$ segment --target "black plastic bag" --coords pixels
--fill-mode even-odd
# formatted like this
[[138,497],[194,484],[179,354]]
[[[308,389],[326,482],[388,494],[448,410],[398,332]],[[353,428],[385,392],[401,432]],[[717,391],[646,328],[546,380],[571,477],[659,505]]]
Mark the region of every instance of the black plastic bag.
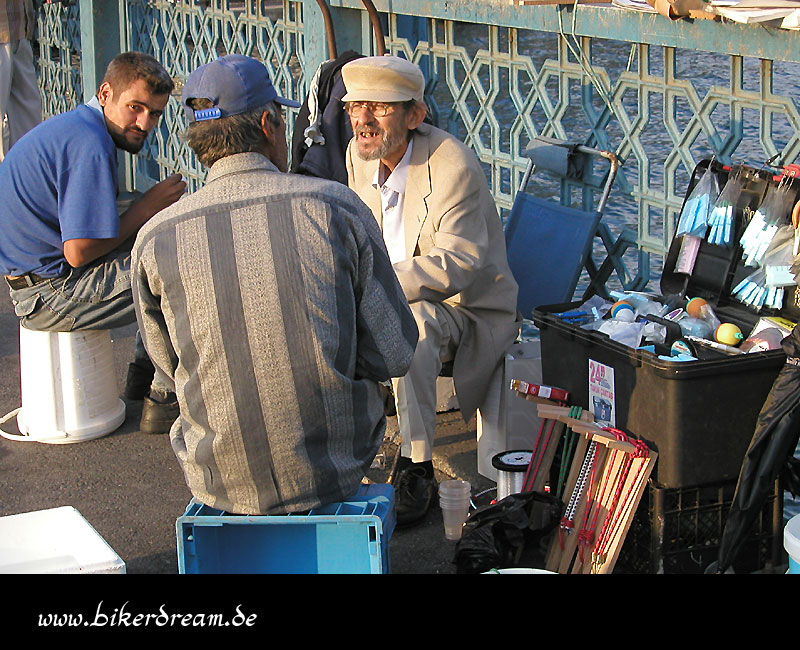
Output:
[[757,418],[755,430],[741,468],[731,507],[720,542],[720,550],[715,570],[722,573],[732,566],[772,488],[776,479],[780,477],[783,485],[795,495],[800,486],[798,463],[793,457],[800,437],[800,324],[782,342],[783,351],[787,354],[787,363],[778,374]]
[[516,567],[541,568],[545,562],[547,549],[545,542],[560,522],[564,507],[563,502],[552,495],[536,492],[526,492],[510,495],[493,504],[476,509],[469,517],[463,528],[461,539],[456,543],[455,561],[458,574],[469,574],[482,573],[491,569],[511,568]]

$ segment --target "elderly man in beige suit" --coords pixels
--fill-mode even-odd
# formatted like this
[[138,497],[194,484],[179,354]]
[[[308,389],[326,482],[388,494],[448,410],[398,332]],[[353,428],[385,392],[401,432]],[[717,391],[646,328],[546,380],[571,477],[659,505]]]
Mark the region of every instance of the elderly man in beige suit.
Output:
[[379,56],[356,59],[343,67],[342,75],[347,93],[343,98],[355,134],[345,155],[350,186],[371,209],[381,227],[394,269],[417,322],[420,336],[411,368],[405,377],[392,379],[402,443],[395,479],[398,525],[414,523],[424,517],[434,497],[436,486],[431,462],[436,420],[436,380],[443,362],[453,360],[453,380],[464,421],[471,419],[487,395],[490,378],[518,333],[521,320],[516,309],[518,287],[509,269],[501,223],[484,174],[473,152],[451,135],[423,122],[428,110],[423,101],[424,78],[418,66],[396,56]]

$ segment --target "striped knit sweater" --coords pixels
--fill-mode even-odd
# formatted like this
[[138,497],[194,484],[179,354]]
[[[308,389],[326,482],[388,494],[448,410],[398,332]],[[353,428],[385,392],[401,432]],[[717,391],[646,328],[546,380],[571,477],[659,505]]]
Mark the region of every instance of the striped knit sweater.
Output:
[[416,326],[388,258],[379,228],[368,208],[345,186],[329,181],[281,173],[261,154],[249,153],[226,157],[212,166],[205,186],[152,218],[140,231],[133,249],[132,284],[140,330],[152,361],[174,380],[181,413],[169,436],[194,498],[215,508],[240,514],[275,514],[303,510],[352,496],[384,439],[385,421],[378,382],[406,374],[417,340]]

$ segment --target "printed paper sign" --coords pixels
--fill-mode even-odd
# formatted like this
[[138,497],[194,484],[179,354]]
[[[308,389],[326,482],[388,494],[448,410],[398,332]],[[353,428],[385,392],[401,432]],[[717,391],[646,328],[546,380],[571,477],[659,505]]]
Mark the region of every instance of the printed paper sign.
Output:
[[615,427],[615,404],[614,381],[614,368],[589,359],[589,407],[594,415],[595,423]]

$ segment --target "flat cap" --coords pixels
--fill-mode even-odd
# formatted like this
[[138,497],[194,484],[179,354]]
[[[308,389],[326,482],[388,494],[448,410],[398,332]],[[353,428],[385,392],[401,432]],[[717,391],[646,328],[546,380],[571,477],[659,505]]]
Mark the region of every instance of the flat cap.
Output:
[[360,101],[395,102],[412,100],[423,101],[425,82],[423,74],[418,66],[403,58],[387,55],[381,56],[363,57],[352,61],[343,66],[341,72],[346,91],[342,101]]

